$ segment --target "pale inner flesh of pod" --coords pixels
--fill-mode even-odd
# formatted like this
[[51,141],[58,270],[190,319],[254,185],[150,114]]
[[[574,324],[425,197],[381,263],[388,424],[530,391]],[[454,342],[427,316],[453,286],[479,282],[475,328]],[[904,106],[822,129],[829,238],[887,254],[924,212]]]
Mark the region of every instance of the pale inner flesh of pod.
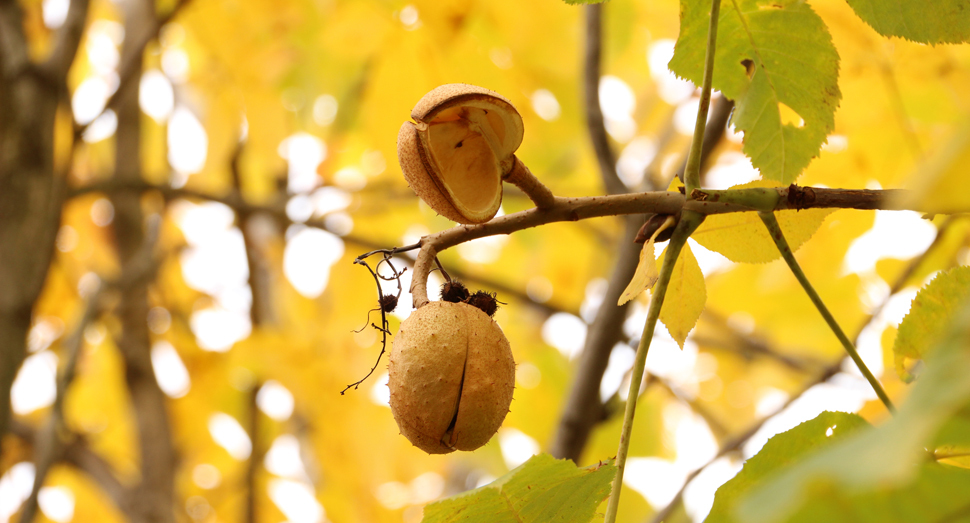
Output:
[[[501,142],[489,121],[485,109],[464,107],[444,111],[428,125],[428,139],[432,153],[443,187],[451,193],[454,201],[472,213],[481,212],[494,208],[495,200],[501,195],[501,169],[495,149]],[[504,123],[500,129],[504,134]]]

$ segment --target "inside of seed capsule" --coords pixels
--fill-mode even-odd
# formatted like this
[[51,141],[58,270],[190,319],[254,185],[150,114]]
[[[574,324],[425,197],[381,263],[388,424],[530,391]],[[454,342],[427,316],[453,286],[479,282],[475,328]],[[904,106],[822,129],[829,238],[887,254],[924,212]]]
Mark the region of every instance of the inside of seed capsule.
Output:
[[495,201],[501,193],[501,158],[505,133],[505,125],[495,111],[477,107],[461,106],[443,110],[428,125],[428,137],[433,158],[437,165],[442,184],[452,195],[455,201],[471,212],[482,212],[494,209]]

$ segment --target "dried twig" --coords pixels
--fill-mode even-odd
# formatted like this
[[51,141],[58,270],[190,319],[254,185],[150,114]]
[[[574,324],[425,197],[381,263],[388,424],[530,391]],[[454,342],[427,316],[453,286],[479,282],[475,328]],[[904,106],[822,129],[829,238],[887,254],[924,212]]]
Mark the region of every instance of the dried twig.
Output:
[[[400,279],[406,270],[406,266],[399,271],[393,265],[393,255],[399,252],[396,248],[369,252],[357,257],[354,263],[365,267],[372,275],[376,285],[378,296],[378,307],[368,312],[367,322],[361,330],[367,327],[370,313],[377,309],[381,314],[381,326],[369,324],[382,334],[381,350],[374,365],[364,377],[357,381],[346,386],[339,394],[344,395],[346,391],[352,388],[356,390],[360,384],[374,373],[387,349],[387,338],[390,333],[390,325],[387,319],[387,314],[393,311],[396,307],[400,296],[403,290]],[[397,281],[398,290],[396,295],[382,293],[380,281]],[[367,257],[380,252],[383,256],[373,270],[366,261]],[[392,276],[384,276],[380,274],[380,264],[386,264],[392,272]]]

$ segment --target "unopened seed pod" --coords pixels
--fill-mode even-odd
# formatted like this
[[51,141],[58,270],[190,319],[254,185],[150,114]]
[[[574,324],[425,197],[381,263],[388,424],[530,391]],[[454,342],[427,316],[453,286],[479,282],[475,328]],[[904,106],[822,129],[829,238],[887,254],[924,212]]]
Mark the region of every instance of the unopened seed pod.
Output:
[[502,178],[511,172],[515,162],[514,153],[521,143],[524,131],[521,117],[511,102],[497,93],[484,88],[466,84],[446,84],[433,89],[418,102],[411,114],[413,122],[405,122],[400,129],[398,139],[398,154],[403,174],[416,194],[438,213],[459,223],[471,224],[487,222],[496,214],[502,201]]
[[401,433],[416,446],[431,454],[441,454],[459,450],[474,450],[488,442],[501,425],[509,409],[514,388],[515,366],[508,341],[498,325],[482,311],[468,304],[439,301],[430,303],[414,311],[403,323],[393,342],[389,367],[390,406]]

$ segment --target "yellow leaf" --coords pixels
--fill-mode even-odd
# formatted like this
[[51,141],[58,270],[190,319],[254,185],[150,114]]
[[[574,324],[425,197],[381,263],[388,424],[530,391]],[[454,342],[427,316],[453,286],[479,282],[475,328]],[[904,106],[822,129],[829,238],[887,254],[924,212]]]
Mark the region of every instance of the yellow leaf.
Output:
[[618,301],[618,305],[623,305],[631,300],[647,289],[652,287],[656,282],[659,277],[659,273],[656,264],[654,247],[656,238],[661,232],[674,224],[674,217],[668,217],[664,222],[652,235],[647,242],[645,242],[640,254],[639,262],[634,275]]
[[660,313],[659,319],[664,323],[671,335],[682,349],[689,332],[693,329],[704,308],[706,300],[706,288],[703,275],[697,261],[690,248],[688,243],[683,249],[675,264]]
[[[780,254],[765,227],[755,212],[745,212],[710,215],[691,237],[696,241],[707,248],[723,255],[732,261],[742,263],[765,263],[779,258]],[[794,252],[815,233],[831,210],[827,209],[808,209],[799,211],[791,210],[779,211],[775,213],[777,219],[791,248]],[[776,187],[777,183],[766,181],[756,181],[731,188]]]
[[647,289],[653,286],[659,276],[654,253],[654,242],[652,238],[649,241],[645,242],[641,251],[638,265],[634,275],[619,299],[617,305],[623,305],[631,300]]

